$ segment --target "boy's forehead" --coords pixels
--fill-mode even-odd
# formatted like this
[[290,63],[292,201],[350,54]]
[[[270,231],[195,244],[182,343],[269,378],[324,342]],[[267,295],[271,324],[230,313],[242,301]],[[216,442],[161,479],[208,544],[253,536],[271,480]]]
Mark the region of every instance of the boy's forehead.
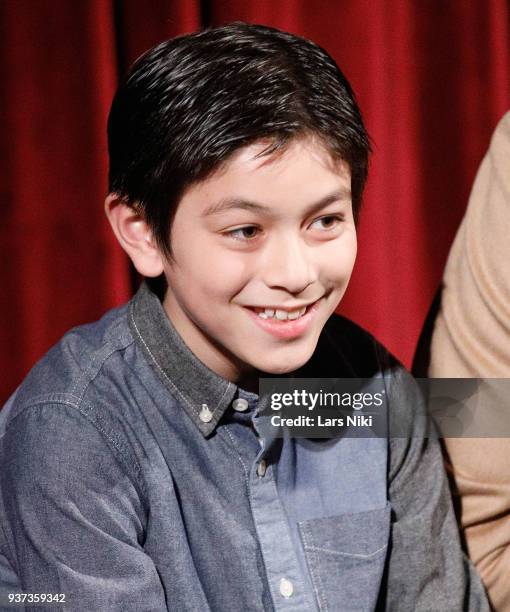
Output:
[[262,193],[279,186],[291,188],[295,185],[302,189],[316,189],[318,184],[341,184],[350,188],[351,173],[348,163],[332,154],[323,141],[315,137],[302,137],[291,139],[281,147],[271,151],[273,141],[266,139],[256,141],[238,149],[211,174],[198,184],[189,186],[191,191],[198,190],[203,193],[234,189],[244,191],[256,190]]
[[212,217],[236,208],[241,208],[255,212],[270,212],[274,207],[299,208],[300,202],[304,207],[316,202],[351,201],[351,178],[349,166],[345,161],[335,158],[320,140],[311,138],[300,138],[287,142],[284,147],[266,154],[271,141],[260,140],[239,149],[214,173],[199,183],[190,186],[181,199],[179,207],[193,207],[193,212],[201,217]]

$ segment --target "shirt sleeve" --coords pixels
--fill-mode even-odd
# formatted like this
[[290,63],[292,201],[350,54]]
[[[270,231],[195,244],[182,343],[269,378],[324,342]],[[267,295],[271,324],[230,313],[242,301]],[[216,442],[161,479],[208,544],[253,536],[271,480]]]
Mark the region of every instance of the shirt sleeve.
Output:
[[144,529],[147,513],[131,457],[106,429],[102,431],[74,406],[63,404],[42,404],[27,407],[10,422],[2,442],[4,463],[0,477],[3,505],[14,564],[23,590],[39,593],[65,593],[66,605],[55,606],[59,610],[166,610],[165,593],[153,561],[143,550]]
[[392,508],[392,538],[386,578],[386,609],[392,612],[414,610],[418,611],[433,610],[449,611],[453,610],[486,611],[490,610],[483,586],[473,566],[462,552],[459,535],[441,455],[440,445],[425,414],[424,402],[417,384],[401,366],[393,371],[389,388],[390,410],[390,432],[398,432],[399,437],[390,437],[390,454],[389,495]]

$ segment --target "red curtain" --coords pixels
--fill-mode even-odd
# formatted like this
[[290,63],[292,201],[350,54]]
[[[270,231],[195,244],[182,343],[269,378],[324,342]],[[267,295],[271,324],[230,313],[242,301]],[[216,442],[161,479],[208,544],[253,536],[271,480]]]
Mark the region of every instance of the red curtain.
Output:
[[2,194],[3,221],[0,225],[0,256],[3,284],[0,300],[0,402],[12,391],[35,361],[70,327],[96,319],[107,309],[128,299],[132,290],[129,264],[111,235],[102,211],[107,167],[105,127],[108,110],[119,77],[140,53],[163,39],[207,25],[239,20],[275,26],[314,39],[332,54],[353,85],[373,141],[374,152],[359,233],[359,256],[349,291],[339,309],[373,333],[409,366],[423,321],[439,281],[451,241],[466,206],[470,185],[497,121],[510,106],[510,16],[507,0],[427,0],[321,0],[313,3],[302,0],[208,0],[154,0],[4,1],[0,6]]

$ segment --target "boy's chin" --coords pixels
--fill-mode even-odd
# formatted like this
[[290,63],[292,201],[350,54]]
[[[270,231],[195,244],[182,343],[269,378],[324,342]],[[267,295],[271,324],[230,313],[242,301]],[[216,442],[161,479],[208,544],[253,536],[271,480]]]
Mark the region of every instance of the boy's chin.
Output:
[[280,359],[270,358],[261,360],[256,366],[259,371],[274,375],[283,375],[292,372],[305,365],[309,360],[313,354],[313,350],[309,350],[305,354],[299,355],[294,354],[284,359]]

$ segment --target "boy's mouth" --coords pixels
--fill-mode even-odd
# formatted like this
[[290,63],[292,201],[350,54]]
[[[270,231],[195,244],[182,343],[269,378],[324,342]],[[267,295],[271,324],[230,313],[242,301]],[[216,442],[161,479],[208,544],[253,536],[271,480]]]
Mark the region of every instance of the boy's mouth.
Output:
[[318,299],[314,302],[294,309],[273,307],[247,307],[263,319],[269,319],[279,321],[295,320],[300,318],[306,314],[313,305],[317,303]]
[[281,340],[292,340],[301,337],[310,329],[316,313],[324,299],[323,295],[321,298],[312,303],[291,309],[287,308],[284,309],[273,306],[255,307],[245,307],[255,324],[266,332]]

